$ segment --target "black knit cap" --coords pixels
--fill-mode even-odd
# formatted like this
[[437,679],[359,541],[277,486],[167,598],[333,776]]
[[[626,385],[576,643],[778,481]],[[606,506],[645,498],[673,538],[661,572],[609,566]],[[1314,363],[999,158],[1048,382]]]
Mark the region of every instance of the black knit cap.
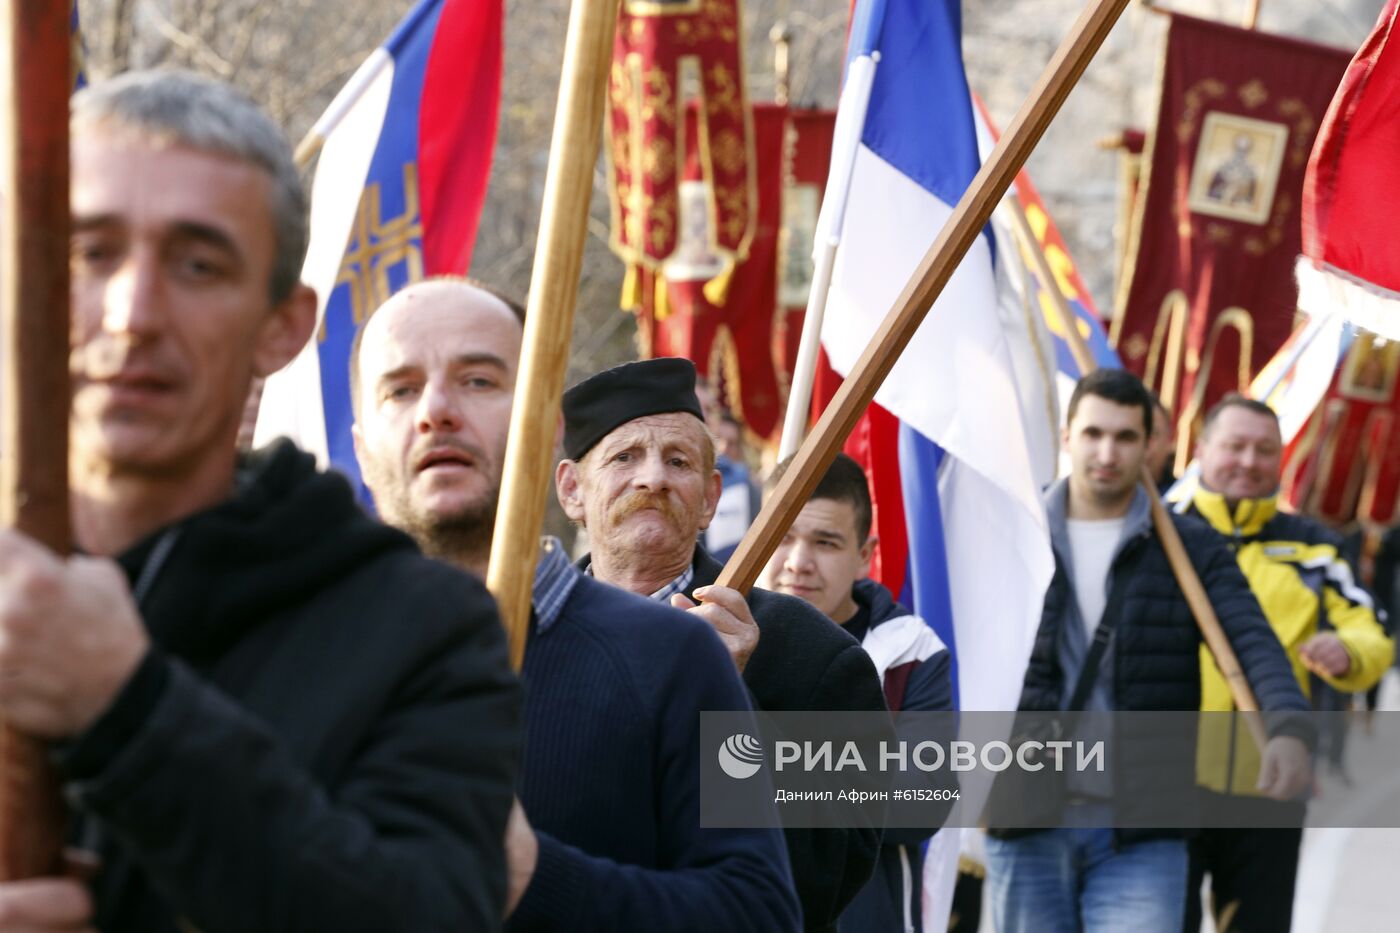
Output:
[[622,424],[645,416],[674,412],[688,413],[703,421],[703,414],[696,391],[696,368],[689,359],[667,357],[626,363],[591,376],[565,391],[562,401],[564,421],[564,452],[567,459],[578,460],[609,433]]

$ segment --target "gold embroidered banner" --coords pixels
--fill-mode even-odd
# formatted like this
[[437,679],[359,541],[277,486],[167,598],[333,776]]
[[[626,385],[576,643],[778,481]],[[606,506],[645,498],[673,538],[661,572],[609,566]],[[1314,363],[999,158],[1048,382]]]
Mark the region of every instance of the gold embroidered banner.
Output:
[[[754,232],[756,204],[752,122],[745,92],[740,0],[623,0],[614,45],[606,125],[612,218],[611,247],[630,266],[623,303],[626,308],[638,305],[639,269],[654,271],[676,254],[681,243],[682,197],[689,198],[687,214],[700,213],[709,253],[720,260],[711,278],[719,281],[718,298],[734,265],[745,257]],[[687,152],[693,151],[700,167],[698,183],[681,191]],[[686,120],[687,102],[694,105],[692,120]]]
[[833,111],[792,111],[780,104],[756,104],[752,106],[755,131],[755,164],[759,190],[754,209],[759,222],[748,255],[734,267],[725,303],[711,302],[704,282],[716,273],[719,263],[707,253],[703,211],[697,219],[693,204],[700,199],[697,165],[689,159],[682,185],[683,242],[661,273],[642,272],[637,321],[643,356],[678,356],[693,359],[700,374],[722,391],[726,404],[756,440],[769,441],[780,427],[813,271],[811,258],[816,219],[828,170],[834,121]]
[[1316,133],[1351,56],[1346,51],[1174,14],[1168,33],[1159,116],[1144,159],[1149,169],[1139,196],[1111,338],[1126,366],[1159,391],[1180,415],[1181,439],[1189,438],[1192,425],[1225,391],[1246,391],[1251,379],[1292,332],[1298,297],[1292,269],[1300,248],[1300,204],[1304,172]]

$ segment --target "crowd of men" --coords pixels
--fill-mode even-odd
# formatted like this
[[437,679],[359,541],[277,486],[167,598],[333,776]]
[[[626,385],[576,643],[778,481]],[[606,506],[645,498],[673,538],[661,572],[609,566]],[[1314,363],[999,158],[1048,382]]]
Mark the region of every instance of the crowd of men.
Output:
[[[722,566],[702,543],[726,495],[751,518],[749,484],[734,443],[716,447],[691,363],[670,358],[631,363],[588,377],[564,393],[557,500],[592,548],[575,561],[556,538],[541,541],[524,669],[513,676],[494,605],[484,588],[525,317],[514,300],[468,279],[429,279],[398,292],[361,327],[350,356],[354,448],[379,519],[360,509],[348,484],[287,442],[242,455],[234,448],[249,386],[287,363],[313,335],[317,298],[297,280],[307,241],[306,204],[286,140],[255,105],[220,83],[169,71],[129,75],[83,90],[73,100],[72,516],[79,556],[62,558],[14,531],[0,532],[0,717],[48,743],[71,810],[70,845],[97,858],[91,879],[59,876],[0,884],[0,930],[277,930],[902,931],[921,929],[921,846],[939,828],[895,829],[857,820],[844,827],[724,828],[700,825],[701,711],[951,711],[950,653],[930,627],[867,577],[874,541],[870,489],[858,463],[843,455],[828,469],[749,595],[716,584]],[[1301,715],[1313,679],[1347,693],[1371,688],[1392,662],[1394,649],[1329,530],[1277,510],[1278,424],[1266,406],[1231,397],[1210,413],[1198,450],[1203,480],[1173,518],[1262,709],[1273,712],[1263,753],[1223,736],[1231,765],[1203,782],[1202,807],[1281,807],[1283,823],[1303,810],[1314,733]],[[1139,474],[1166,437],[1152,397],[1132,375],[1104,370],[1079,382],[1063,429],[1070,473],[1045,494],[1056,564],[1019,705],[1025,710],[1187,710],[1232,708],[1155,534]],[[987,843],[988,895],[997,930],[1197,929],[1204,874],[1236,930],[1286,930],[1299,840],[1295,829],[1167,831],[1117,829],[1104,777],[1083,777],[1058,829],[993,828]],[[1125,745],[1107,775],[1149,788],[1194,765]]]

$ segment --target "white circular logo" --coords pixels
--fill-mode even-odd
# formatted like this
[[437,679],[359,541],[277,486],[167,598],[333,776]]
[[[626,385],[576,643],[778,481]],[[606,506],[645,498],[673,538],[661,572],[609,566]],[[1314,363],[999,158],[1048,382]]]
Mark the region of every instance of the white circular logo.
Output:
[[721,746],[718,753],[719,764],[727,775],[735,779],[746,779],[757,773],[763,762],[763,749],[761,743],[750,735],[740,733],[730,736]]

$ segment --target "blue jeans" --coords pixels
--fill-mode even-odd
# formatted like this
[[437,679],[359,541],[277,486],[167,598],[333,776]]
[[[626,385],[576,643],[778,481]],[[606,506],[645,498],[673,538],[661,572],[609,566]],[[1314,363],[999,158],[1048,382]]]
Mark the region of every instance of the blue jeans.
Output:
[[987,888],[997,933],[1107,933],[1126,930],[1135,933],[1180,933],[1185,902],[1188,862],[1186,842],[1177,838],[1128,843],[1115,851],[1113,830],[1102,828],[1064,828],[1041,831],[1014,839],[987,838]]

